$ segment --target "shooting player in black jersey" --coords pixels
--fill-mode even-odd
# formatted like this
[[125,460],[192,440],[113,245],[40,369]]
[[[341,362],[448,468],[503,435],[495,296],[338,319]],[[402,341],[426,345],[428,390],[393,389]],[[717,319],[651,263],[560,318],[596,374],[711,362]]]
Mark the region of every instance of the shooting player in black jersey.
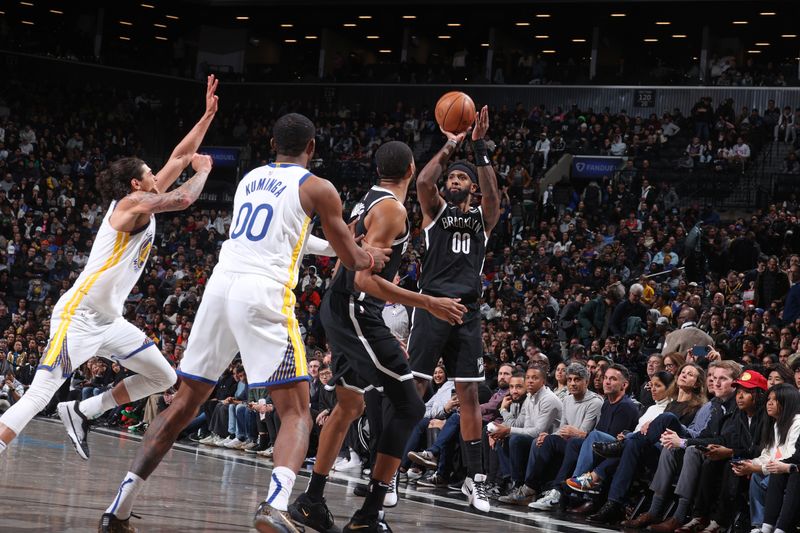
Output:
[[[487,240],[498,220],[500,203],[496,177],[489,158],[484,138],[489,128],[488,108],[484,106],[477,115],[471,135],[476,165],[464,161],[448,162],[468,132],[456,135],[443,131],[448,139],[445,145],[423,169],[417,179],[418,199],[422,208],[426,250],[422,264],[419,287],[423,295],[456,297],[468,308],[462,323],[455,324],[440,320],[423,309],[414,309],[409,344],[410,363],[421,396],[427,388],[438,360],[443,358],[448,378],[454,380],[460,407],[460,428],[465,447],[467,474],[462,490],[473,507],[487,513],[490,509],[485,484],[482,459],[482,424],[478,398],[478,384],[484,380],[481,339],[481,318],[477,302],[482,293],[481,277]],[[436,183],[446,169],[446,180],[442,199]],[[473,195],[480,185],[481,196],[480,207],[472,207]]]
[[459,324],[466,308],[453,298],[428,296],[400,288],[393,281],[408,243],[410,229],[404,204],[408,188],[415,172],[412,151],[403,142],[394,141],[381,145],[375,156],[380,179],[354,207],[349,221],[355,224],[355,234],[373,245],[392,249],[390,260],[379,274],[338,269],[322,303],[320,315],[333,355],[332,364],[334,375],[331,383],[336,385],[337,404],[324,424],[320,435],[317,455],[308,489],[288,507],[294,520],[322,532],[337,531],[323,495],[327,477],[340,450],[349,426],[364,412],[363,392],[376,387],[384,393],[383,428],[377,447],[377,456],[363,507],[357,511],[342,531],[377,532],[387,530],[381,509],[387,489],[394,481],[404,448],[412,430],[424,414],[424,406],[417,393],[405,351],[384,322],[382,314],[386,300],[424,309],[446,323]]

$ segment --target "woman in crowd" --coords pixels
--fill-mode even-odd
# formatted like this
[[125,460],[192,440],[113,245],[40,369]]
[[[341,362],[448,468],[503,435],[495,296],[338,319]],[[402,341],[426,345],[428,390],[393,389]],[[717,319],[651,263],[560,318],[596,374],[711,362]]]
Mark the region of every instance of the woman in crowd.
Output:
[[[601,522],[609,522],[622,517],[622,503],[640,464],[655,466],[659,451],[655,445],[663,432],[658,429],[651,430],[651,423],[662,413],[658,413],[651,420],[637,426],[638,430],[631,433],[627,438],[595,448],[595,452],[602,451],[604,459],[591,471],[566,481],[567,486],[576,491],[597,494],[604,483],[610,482],[608,501],[594,517],[602,518]],[[662,411],[666,413],[673,413],[683,427],[689,425],[702,405],[706,402],[705,372],[698,366],[692,363],[684,363],[668,390],[667,395],[671,400]]]
[[[797,388],[787,384],[779,384],[769,390],[766,405],[766,413],[770,420],[765,426],[762,442],[763,447],[760,455],[754,459],[735,462],[732,465],[733,472],[738,476],[744,477],[750,475],[750,511],[751,523],[755,528],[765,524],[765,503],[770,474],[775,473],[784,473],[781,459],[792,457],[796,450],[797,439],[800,434],[800,393]],[[771,508],[770,520],[776,523],[780,518],[780,512],[775,513],[774,504]],[[766,524],[769,533],[773,531],[774,524]],[[787,513],[794,512],[794,509],[786,509]]]
[[[702,453],[704,457],[693,507],[693,518],[687,524],[674,531],[682,533],[696,532],[701,530],[714,531],[728,526],[735,513],[736,497],[744,492],[748,483],[733,472],[731,465],[734,461],[758,456],[766,417],[765,406],[767,383],[761,374],[748,370],[736,382],[736,410],[724,423],[719,435],[706,439],[693,440],[694,446],[687,449],[686,453]],[[674,516],[674,523],[679,524],[684,522],[684,516]],[[655,494],[653,498],[662,497],[666,496]],[[656,510],[654,518],[660,513]]]

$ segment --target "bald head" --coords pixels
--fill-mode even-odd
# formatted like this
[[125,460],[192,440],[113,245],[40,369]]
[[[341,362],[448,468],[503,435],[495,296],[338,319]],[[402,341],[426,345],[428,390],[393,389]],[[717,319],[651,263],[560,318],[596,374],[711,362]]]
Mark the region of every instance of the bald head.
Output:
[[686,306],[680,312],[677,321],[679,326],[683,325],[686,322],[695,322],[697,318],[697,314],[694,308]]

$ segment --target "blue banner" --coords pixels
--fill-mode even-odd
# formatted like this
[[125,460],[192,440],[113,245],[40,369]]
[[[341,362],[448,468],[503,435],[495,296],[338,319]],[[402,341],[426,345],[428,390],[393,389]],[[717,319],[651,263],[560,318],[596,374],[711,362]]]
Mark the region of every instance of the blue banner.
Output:
[[235,167],[238,165],[241,149],[237,147],[202,146],[198,149],[198,153],[212,156],[214,166],[219,167]]
[[600,179],[607,175],[610,179],[623,165],[624,159],[620,157],[602,156],[575,156],[572,161],[571,170],[571,177],[585,179]]

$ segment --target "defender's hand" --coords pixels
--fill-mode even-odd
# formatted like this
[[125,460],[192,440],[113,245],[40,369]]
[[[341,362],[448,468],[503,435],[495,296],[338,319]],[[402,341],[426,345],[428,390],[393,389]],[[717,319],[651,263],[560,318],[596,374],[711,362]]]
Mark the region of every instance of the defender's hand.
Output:
[[447,322],[452,325],[463,323],[463,315],[467,310],[465,306],[459,303],[460,299],[444,298],[435,297],[430,299],[428,307],[428,311],[436,317]]

